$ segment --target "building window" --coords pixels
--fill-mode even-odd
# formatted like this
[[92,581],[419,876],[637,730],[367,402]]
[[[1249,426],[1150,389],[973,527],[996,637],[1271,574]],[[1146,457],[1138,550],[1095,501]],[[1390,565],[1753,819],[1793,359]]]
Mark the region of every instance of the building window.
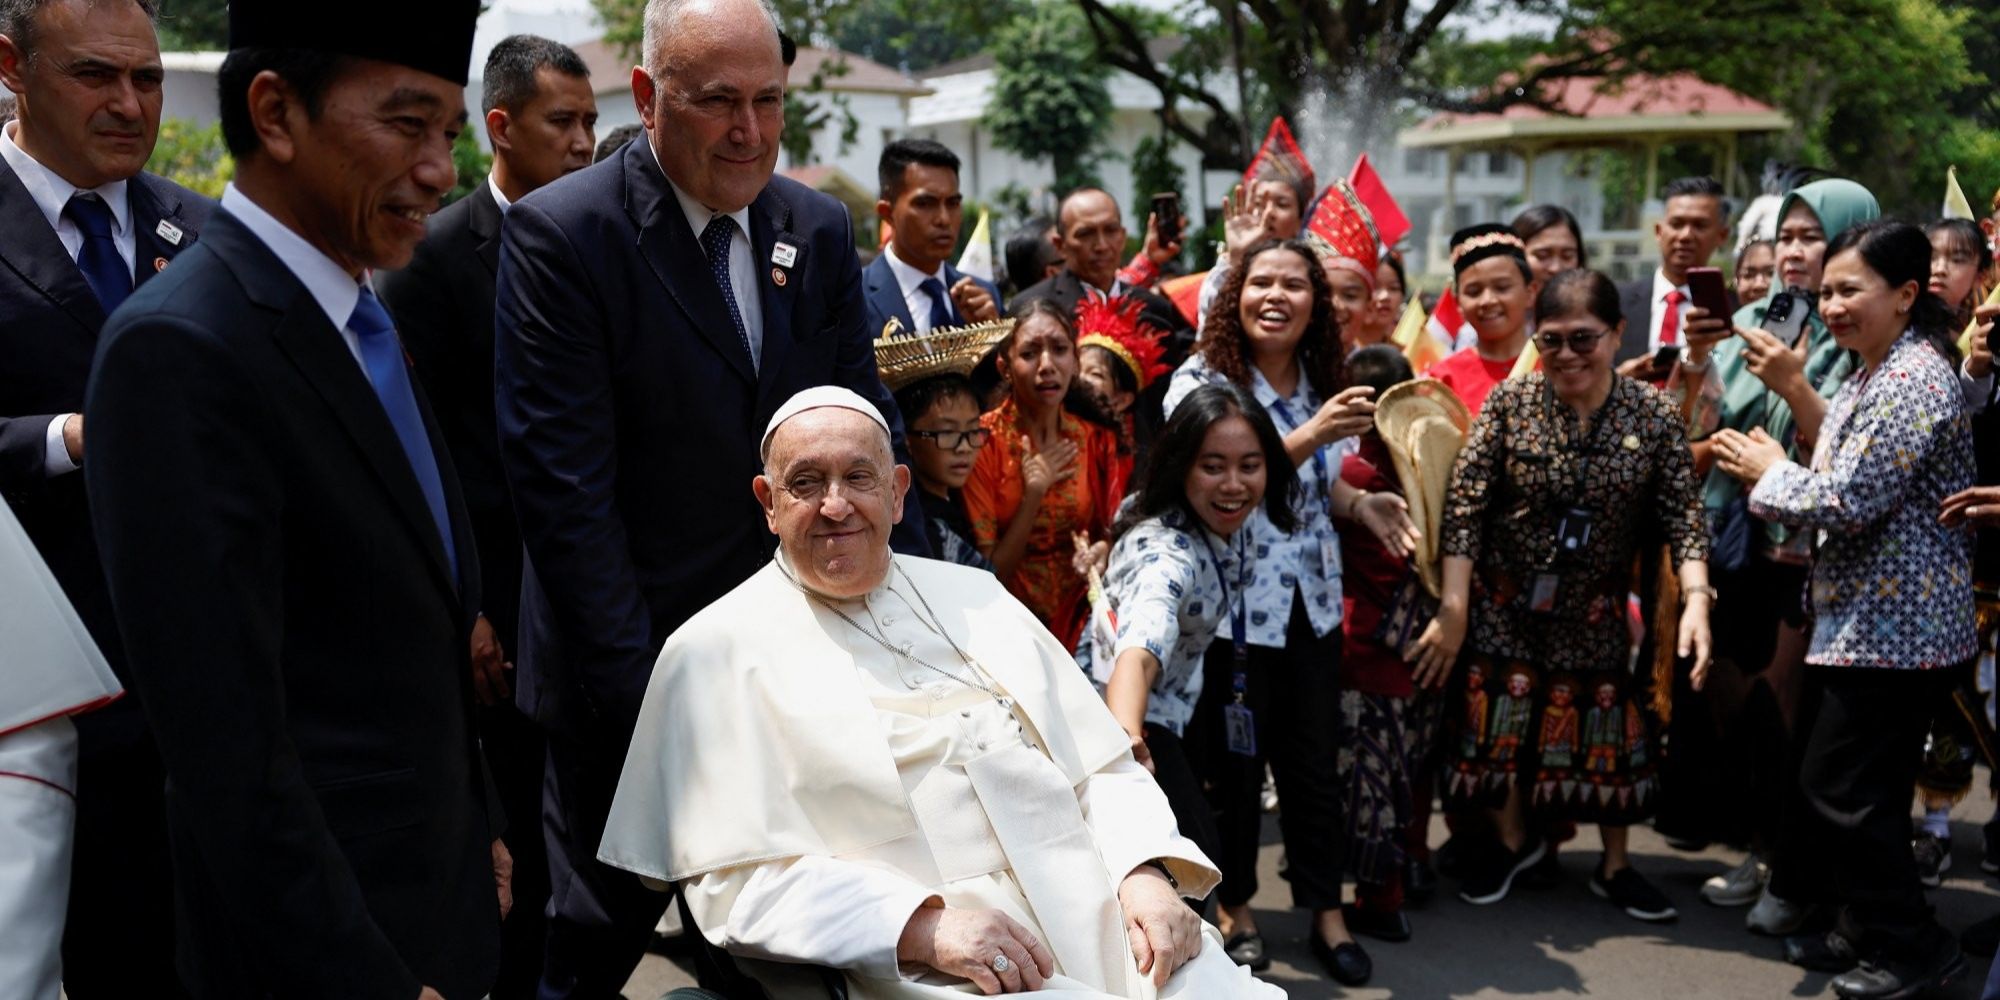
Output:
[[1505,151],[1496,151],[1489,154],[1489,176],[1509,176],[1512,172],[1513,156]]
[[1421,148],[1405,149],[1404,156],[1404,173],[1413,176],[1426,176],[1432,173],[1432,159],[1430,150]]

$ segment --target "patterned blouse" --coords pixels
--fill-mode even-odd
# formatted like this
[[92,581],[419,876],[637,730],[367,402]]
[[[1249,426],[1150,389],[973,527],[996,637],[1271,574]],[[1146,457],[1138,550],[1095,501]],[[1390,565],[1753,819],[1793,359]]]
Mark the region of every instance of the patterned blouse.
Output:
[[[1336,533],[1329,512],[1331,491],[1344,459],[1356,446],[1351,438],[1326,446],[1299,467],[1301,493],[1298,530],[1289,535],[1279,532],[1260,506],[1245,525],[1255,552],[1255,571],[1246,593],[1248,643],[1267,648],[1284,648],[1295,592],[1301,595],[1316,636],[1324,636],[1340,625],[1342,612],[1341,567]],[[1317,412],[1322,400],[1303,376],[1291,396],[1282,398],[1259,371],[1251,368],[1252,393],[1271,416],[1281,436],[1289,433]],[[1205,358],[1196,352],[1173,373],[1163,407],[1168,417],[1187,394],[1206,384],[1225,384],[1225,377],[1207,366]]]
[[1192,521],[1185,512],[1174,510],[1132,526],[1113,546],[1103,588],[1117,619],[1117,636],[1110,654],[1113,658],[1129,649],[1144,648],[1160,661],[1161,670],[1150,691],[1145,721],[1182,734],[1202,694],[1204,654],[1214,639],[1230,635],[1226,601],[1241,590],[1249,574],[1250,551],[1241,530],[1234,540],[1220,538]]
[[1971,580],[1971,534],[1939,526],[1936,515],[1944,498],[1974,484],[1972,430],[1956,373],[1934,347],[1908,331],[1895,344],[1878,370],[1850,378],[1830,402],[1810,469],[1785,461],[1767,471],[1750,495],[1751,512],[1762,518],[1817,530],[1817,554],[1812,571],[1809,602],[1815,618],[1806,662],[1819,665],[1919,669],[1949,667],[1973,658],[1975,650],[1974,599]]
[[[1641,529],[1654,524],[1670,544],[1675,565],[1706,558],[1708,543],[1700,512],[1700,498],[1682,418],[1675,404],[1650,385],[1620,376],[1585,432],[1573,410],[1558,400],[1540,371],[1503,382],[1487,399],[1455,467],[1443,515],[1442,553],[1475,560],[1469,648],[1489,655],[1544,664],[1551,669],[1586,671],[1625,668],[1630,642],[1624,611]],[[1560,524],[1588,520],[1588,537],[1573,553],[1559,553]],[[1538,577],[1554,582],[1551,609],[1534,611]]]
[[[1085,621],[1086,580],[1074,571],[1072,532],[1083,532],[1095,541],[1104,539],[1125,487],[1115,433],[1065,412],[1060,415],[1059,434],[1078,447],[1075,473],[1051,487],[1040,503],[1023,560],[1013,575],[1002,579],[1008,591],[1030,608],[1069,649],[1075,650]],[[962,493],[975,544],[983,551],[992,551],[1021,506],[1025,483],[1021,466],[1028,453],[1025,441],[1029,434],[1012,397],[981,417],[981,425],[994,435],[979,453]]]

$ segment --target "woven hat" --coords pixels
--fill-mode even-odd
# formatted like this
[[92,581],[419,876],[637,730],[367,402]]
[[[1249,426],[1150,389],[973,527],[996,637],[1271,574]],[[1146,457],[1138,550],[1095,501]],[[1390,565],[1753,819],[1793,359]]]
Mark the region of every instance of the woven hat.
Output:
[[1344,180],[1335,180],[1320,196],[1305,229],[1305,238],[1326,265],[1350,270],[1362,277],[1370,290],[1374,289],[1379,258],[1380,237],[1372,217],[1351,186]]
[[1421,378],[1393,386],[1379,397],[1375,416],[1376,429],[1387,447],[1412,520],[1421,533],[1414,561],[1424,587],[1434,596],[1441,596],[1442,578],[1440,556],[1442,513],[1453,467],[1471,425],[1471,413],[1450,387],[1434,379]]
[[1012,319],[1003,318],[967,326],[934,328],[924,335],[912,336],[900,333],[900,324],[892,322],[896,329],[884,328],[884,336],[873,342],[879,376],[892,392],[930,377],[948,374],[969,375],[983,358],[1012,331],[1014,323]]

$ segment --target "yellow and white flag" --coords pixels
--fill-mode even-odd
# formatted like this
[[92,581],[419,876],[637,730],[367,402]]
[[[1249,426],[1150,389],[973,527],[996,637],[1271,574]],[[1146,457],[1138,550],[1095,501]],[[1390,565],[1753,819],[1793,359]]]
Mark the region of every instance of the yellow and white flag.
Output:
[[990,233],[990,212],[983,209],[965,249],[955,267],[961,272],[989,282],[994,281],[994,264],[992,244]]
[[1960,219],[1973,220],[1977,218],[1956,179],[1955,166],[1948,166],[1946,188],[1941,217],[1948,219]]

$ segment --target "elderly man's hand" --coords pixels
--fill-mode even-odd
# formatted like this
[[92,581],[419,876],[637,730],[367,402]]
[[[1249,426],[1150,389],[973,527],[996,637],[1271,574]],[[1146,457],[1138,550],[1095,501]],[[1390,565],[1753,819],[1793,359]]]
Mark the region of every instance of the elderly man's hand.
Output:
[[471,634],[470,652],[475,699],[481,706],[491,706],[511,698],[507,676],[514,666],[505,660],[505,652],[497,637],[496,631],[483,614],[476,618]]
[[1125,917],[1127,938],[1140,972],[1149,975],[1156,988],[1163,986],[1176,969],[1194,957],[1201,947],[1200,921],[1160,870],[1147,863],[1133,870],[1119,885],[1119,898]]
[[[987,995],[1039,990],[1054,970],[1053,954],[1033,934],[998,909],[978,909],[921,906],[906,925],[897,947],[898,962],[913,962],[971,982]],[[996,959],[1005,958],[1000,964],[1005,971],[995,969]]]

